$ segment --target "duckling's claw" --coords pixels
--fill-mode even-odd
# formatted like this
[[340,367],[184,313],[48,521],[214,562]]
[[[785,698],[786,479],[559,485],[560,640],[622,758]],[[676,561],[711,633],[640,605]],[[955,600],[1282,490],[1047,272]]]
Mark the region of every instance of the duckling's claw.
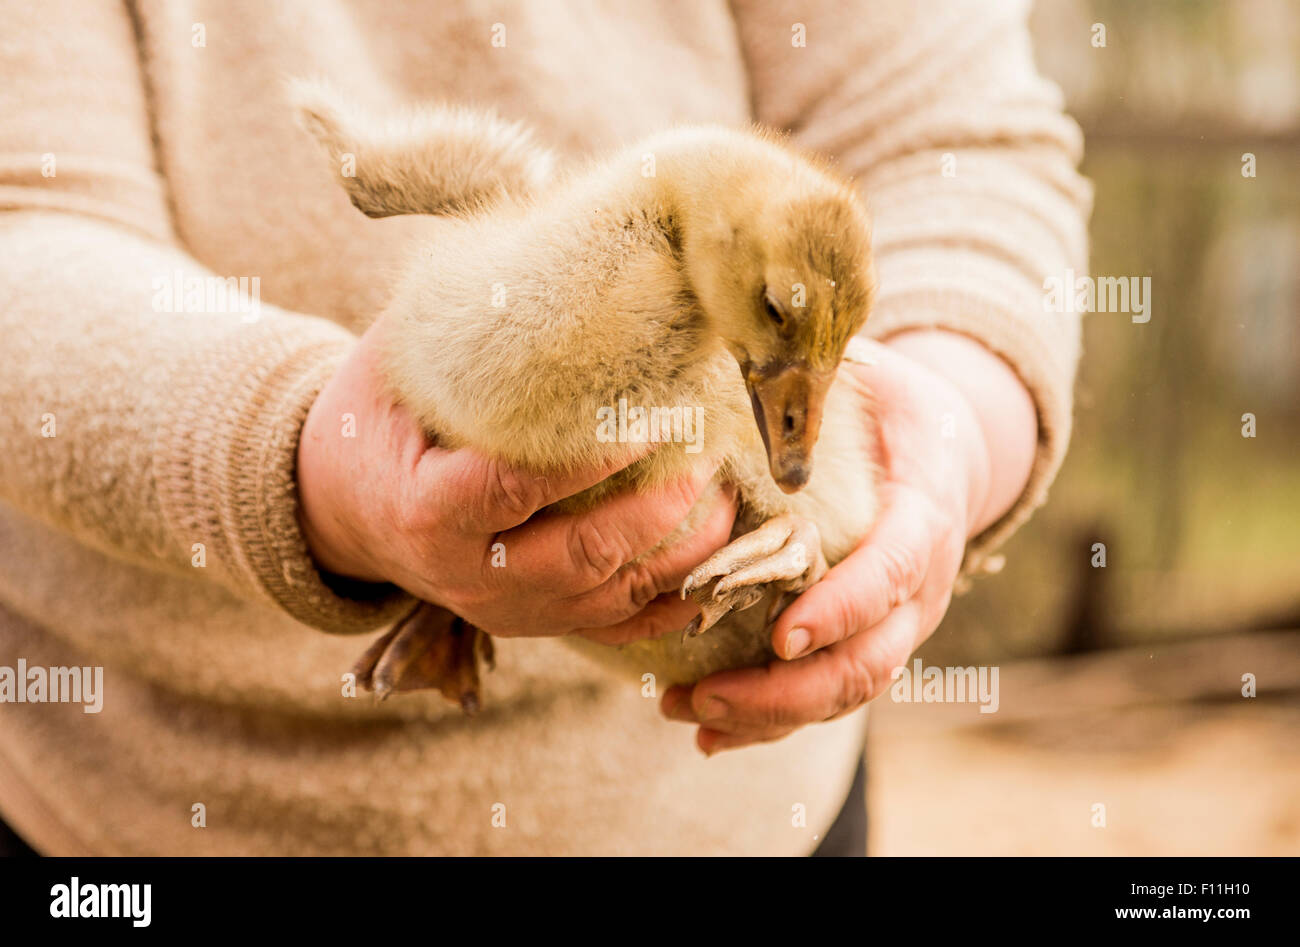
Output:
[[683,591],[688,593],[707,585],[713,580],[733,573],[768,557],[779,551],[790,537],[796,516],[779,516],[767,521],[755,529],[739,537],[715,553],[690,572],[683,583]]
[[811,522],[791,513],[769,520],[717,552],[689,574],[683,583],[683,593],[691,596],[701,608],[701,615],[688,626],[683,637],[700,635],[730,612],[744,610],[759,602],[770,588],[777,593],[768,611],[768,622],[772,621],[791,600],[821,578],[827,570],[818,532]]
[[714,588],[714,597],[720,597],[740,587],[779,582],[802,576],[812,564],[812,558],[803,542],[791,539],[770,556],[747,567],[738,570],[722,578]]
[[398,691],[436,689],[471,716],[481,708],[479,660],[494,666],[494,655],[490,637],[451,613],[432,605],[423,604],[368,649],[352,670],[363,689],[372,690],[379,702]]

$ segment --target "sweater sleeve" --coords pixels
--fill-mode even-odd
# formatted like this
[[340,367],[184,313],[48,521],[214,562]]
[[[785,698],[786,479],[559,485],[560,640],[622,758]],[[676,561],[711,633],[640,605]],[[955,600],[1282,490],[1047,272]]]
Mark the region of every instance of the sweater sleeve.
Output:
[[1042,299],[1045,278],[1086,271],[1091,185],[1075,171],[1083,147],[1078,126],[1063,113],[1060,91],[1034,70],[1024,0],[927,0],[903,3],[818,1],[781,9],[757,0],[735,0],[737,28],[750,73],[756,119],[789,130],[796,144],[834,157],[842,171],[854,177],[872,212],[879,285],[877,304],[864,332],[877,339],[913,328],[941,328],[973,336],[1012,365],[1036,402],[1039,424],[1037,457],[1028,485],[1013,509],[968,545],[963,575],[997,566],[992,553],[1043,503],[1066,452],[1071,427],[1072,391],[1082,332],[1078,315],[1046,313]]
[[5,3],[6,40],[0,48],[0,278],[0,499],[110,555],[152,568],[197,573],[242,597],[275,605],[309,626],[341,633],[368,631],[395,618],[412,601],[391,586],[360,586],[344,595],[313,566],[297,522],[295,459],[299,430],[317,393],[354,341],[349,333],[328,321],[256,303],[250,277],[243,305],[226,305],[227,312],[182,313],[183,293],[199,286],[222,290],[203,267],[180,248],[172,230],[165,182],[155,169],[147,102],[126,5],[57,0],[46,4]]

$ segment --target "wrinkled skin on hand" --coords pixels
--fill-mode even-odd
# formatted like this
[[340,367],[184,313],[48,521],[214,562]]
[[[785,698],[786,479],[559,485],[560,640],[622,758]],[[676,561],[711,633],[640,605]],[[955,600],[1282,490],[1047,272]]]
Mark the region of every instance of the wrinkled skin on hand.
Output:
[[[366,333],[317,398],[304,425],[298,452],[300,519],[312,555],[323,570],[360,581],[392,583],[498,637],[579,634],[610,644],[678,630],[693,618],[695,607],[676,592],[688,571],[728,540],[736,512],[734,491],[722,491],[712,499],[699,528],[683,540],[642,558],[678,526],[707,487],[713,471],[705,470],[647,493],[618,493],[585,513],[533,515],[548,505],[590,487],[638,458],[640,447],[604,468],[578,471],[566,477],[539,478],[468,449],[446,450],[430,442],[407,411],[395,403],[378,373],[377,324]],[[342,437],[343,415],[352,414],[355,436]],[[507,568],[493,567],[494,549],[505,553]]]

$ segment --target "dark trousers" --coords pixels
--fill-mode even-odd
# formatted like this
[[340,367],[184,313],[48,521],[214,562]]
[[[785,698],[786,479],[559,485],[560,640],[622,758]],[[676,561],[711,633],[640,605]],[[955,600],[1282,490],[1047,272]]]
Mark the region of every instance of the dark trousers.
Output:
[[20,837],[9,828],[7,824],[0,820],[0,857],[7,857],[34,856],[38,854]]
[[865,759],[861,759],[847,798],[843,807],[817,849],[812,853],[814,857],[865,857],[867,853],[866,846],[867,828]]

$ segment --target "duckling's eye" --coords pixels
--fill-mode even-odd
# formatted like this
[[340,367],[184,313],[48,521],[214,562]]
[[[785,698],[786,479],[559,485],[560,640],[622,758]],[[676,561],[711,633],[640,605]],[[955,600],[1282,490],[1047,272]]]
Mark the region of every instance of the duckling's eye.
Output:
[[784,328],[787,322],[788,317],[784,308],[769,288],[764,294],[764,305],[766,313],[771,320],[780,328]]

